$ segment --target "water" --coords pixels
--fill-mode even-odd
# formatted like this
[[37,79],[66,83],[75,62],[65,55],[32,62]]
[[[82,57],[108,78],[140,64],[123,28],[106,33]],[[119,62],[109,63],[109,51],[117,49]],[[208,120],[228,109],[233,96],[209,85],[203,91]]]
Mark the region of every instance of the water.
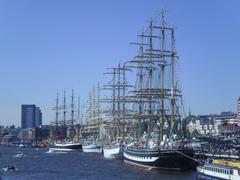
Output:
[[[16,165],[19,170],[12,172],[8,172],[0,171],[0,175],[3,180],[36,180],[40,179],[53,180],[76,180],[113,180],[117,179],[126,180],[153,180],[157,179],[168,180],[191,180],[195,179],[195,173],[171,172],[165,172],[156,170],[152,171],[138,168],[127,164],[120,160],[109,160],[105,159],[99,154],[91,154],[80,152],[59,154],[45,153],[48,149],[41,149],[37,150],[32,148],[23,148],[23,149],[12,147],[4,147],[0,146],[1,157],[0,158],[0,168],[4,167],[8,165]],[[23,151],[25,157],[19,158],[14,157],[19,150]]]

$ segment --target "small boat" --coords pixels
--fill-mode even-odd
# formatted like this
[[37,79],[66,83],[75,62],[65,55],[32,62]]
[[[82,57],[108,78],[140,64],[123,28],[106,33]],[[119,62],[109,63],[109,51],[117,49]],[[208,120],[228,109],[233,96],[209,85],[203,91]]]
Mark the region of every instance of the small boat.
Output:
[[200,179],[206,179],[213,180],[217,179],[226,180],[239,180],[240,178],[240,162],[229,161],[225,160],[213,160],[212,162],[204,163],[206,164],[197,167],[197,178]]
[[16,171],[17,170],[16,166],[11,165],[7,165],[9,166],[2,168],[3,171]]
[[19,151],[14,157],[19,158],[23,157],[24,156],[23,152]]

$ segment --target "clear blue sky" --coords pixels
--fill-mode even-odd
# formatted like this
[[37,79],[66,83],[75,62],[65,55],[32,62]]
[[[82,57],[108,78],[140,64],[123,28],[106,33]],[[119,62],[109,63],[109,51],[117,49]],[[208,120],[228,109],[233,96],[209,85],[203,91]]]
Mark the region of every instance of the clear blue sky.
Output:
[[21,114],[20,105],[31,103],[39,105],[43,112],[43,123],[47,124],[55,117],[51,109],[54,104],[57,90],[62,95],[63,90],[66,89],[69,97],[72,88],[81,95],[82,99],[86,99],[88,92],[97,81],[103,79],[103,73],[107,67],[113,67],[120,61],[129,60],[135,52],[128,43],[136,40],[136,36],[146,24],[147,20],[152,16],[156,16],[162,8],[166,9],[168,22],[173,23],[176,27],[176,40],[177,50],[180,57],[180,67],[179,71],[186,109],[191,106],[192,113],[197,114],[217,113],[227,110],[236,111],[236,101],[240,93],[239,73],[240,63],[240,0],[229,1],[225,0],[125,0],[118,1],[108,0],[34,0],[10,0],[6,1],[2,0],[0,4],[0,113],[0,124],[7,125],[11,124],[20,125]]

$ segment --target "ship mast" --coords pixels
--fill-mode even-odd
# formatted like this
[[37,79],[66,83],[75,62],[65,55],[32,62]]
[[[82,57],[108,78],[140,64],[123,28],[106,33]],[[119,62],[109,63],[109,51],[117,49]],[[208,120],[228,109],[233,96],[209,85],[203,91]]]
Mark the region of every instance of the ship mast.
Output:
[[[116,140],[119,135],[119,131],[118,126],[116,129],[116,124],[118,124],[116,116],[116,112],[120,111],[119,110],[119,101],[118,96],[116,99],[116,90],[118,95],[119,93],[118,89],[119,91],[118,84],[119,82],[116,83],[116,77],[118,73],[118,72],[117,68],[108,68],[108,72],[107,72],[103,74],[108,74],[112,75],[112,79],[111,80],[108,84],[104,85],[103,89],[112,91],[112,94],[110,98],[104,98],[100,100],[103,102],[109,104],[111,104],[111,110],[110,115],[108,110],[104,112],[108,113],[107,114],[107,117],[111,116],[112,120],[111,124],[112,123],[114,128],[113,135],[114,135],[116,131],[116,137],[115,135],[114,140],[115,138]],[[116,103],[117,101],[117,106],[118,110],[116,110]],[[119,81],[119,78],[118,79]]]
[[170,134],[172,134],[173,129],[173,125],[175,121],[175,97],[174,95],[175,91],[174,93],[175,87],[175,76],[174,72],[175,70],[174,66],[175,62],[174,63],[175,59],[175,43],[174,32],[174,28],[172,25],[171,36],[171,46],[172,50],[171,59],[172,75],[171,75],[172,77],[171,82],[172,80],[171,84],[172,85],[171,100],[171,118],[170,131],[171,129]]
[[117,67],[112,68],[108,68],[108,72],[107,72],[103,74],[108,74],[112,75],[111,81],[104,85],[103,89],[106,90],[110,91],[110,94],[108,93],[107,97],[100,100],[104,103],[112,105],[111,106],[111,111],[109,111],[109,109],[105,111],[107,113],[107,117],[112,117],[108,119],[112,119],[110,123],[114,127],[113,132],[114,139],[118,140],[121,134],[124,137],[125,112],[126,111],[125,102],[126,100],[125,93],[128,86],[125,74],[125,71],[128,70],[125,65],[126,64],[122,65],[119,63]]
[[59,129],[58,130],[59,126],[59,95],[57,91],[56,104],[56,106],[52,109],[55,110],[55,120],[52,124],[53,128],[52,134],[53,132],[53,137],[55,140],[58,139],[58,135]]
[[96,106],[97,121],[96,123],[97,123],[99,133],[98,131],[99,139],[100,137],[100,127],[101,123],[100,125],[101,121],[100,123],[101,119],[101,116],[100,118],[101,113],[100,106],[100,86],[99,81],[96,88],[97,93]]
[[63,105],[62,110],[63,108],[63,136],[65,139],[66,135],[66,115],[67,111],[66,98],[66,91],[64,90]]
[[[138,75],[139,81],[139,85],[138,89],[141,90],[143,89],[143,69],[142,65],[143,66],[141,62],[139,64],[139,71],[138,69],[139,73]],[[143,61],[144,49],[144,32],[141,33],[141,34],[140,47],[140,61]],[[139,106],[138,104],[139,113],[140,117],[143,113],[143,102],[142,97],[139,97]],[[136,137],[141,137],[141,128],[142,130],[141,126],[142,120],[141,117],[138,121],[138,132],[137,130],[138,136]]]
[[71,110],[71,115],[70,122],[69,127],[70,125],[70,137],[73,141],[74,133],[74,106],[75,108],[74,99],[74,91],[72,88],[71,102],[70,106]]
[[92,98],[92,91],[90,91],[89,95],[89,99],[88,106],[89,104],[88,115],[88,123],[90,124],[92,122],[93,114]]
[[161,43],[161,50],[160,54],[162,57],[162,62],[160,63],[161,69],[161,77],[162,77],[161,81],[160,85],[161,83],[161,108],[160,129],[160,142],[164,141],[163,140],[163,132],[164,116],[164,74],[165,64],[164,47],[165,38],[165,34],[164,30],[165,32],[164,26],[165,22],[164,21],[164,12],[162,12],[162,25],[161,30],[162,34]]
[[[134,111],[128,113],[127,118],[134,120],[138,120],[138,123],[146,119],[148,123],[147,130],[148,134],[147,139],[147,146],[150,137],[150,133],[158,129],[152,127],[158,122],[159,126],[159,139],[157,143],[160,144],[163,140],[163,136],[165,133],[169,139],[173,134],[175,121],[180,118],[177,102],[181,96],[181,92],[175,84],[175,65],[177,56],[175,50],[174,27],[168,27],[165,21],[164,10],[159,17],[150,19],[146,34],[142,33],[140,36],[140,43],[133,43],[140,46],[140,51],[137,57],[136,55],[133,60],[126,62],[128,68],[137,69],[137,83],[134,91],[130,92],[131,103],[138,104],[138,114]],[[143,43],[146,38],[147,44]],[[160,21],[156,20],[160,18]],[[158,22],[161,25],[157,25]]]
[[81,114],[80,109],[80,94],[78,97],[78,105],[77,116],[78,124],[77,129],[78,127],[78,132],[77,136],[78,138],[78,142],[80,139],[80,133],[81,125],[81,121],[80,112]]
[[[148,145],[149,140],[150,136],[152,121],[152,88],[153,70],[152,63],[149,63],[151,64],[150,65],[148,69],[148,95],[149,107],[148,112],[149,116],[148,123],[148,128],[147,145]],[[152,29],[153,20],[151,19],[150,18],[149,35],[149,61],[151,62],[151,61],[152,59],[152,52],[153,46],[152,37],[152,33],[153,27]]]

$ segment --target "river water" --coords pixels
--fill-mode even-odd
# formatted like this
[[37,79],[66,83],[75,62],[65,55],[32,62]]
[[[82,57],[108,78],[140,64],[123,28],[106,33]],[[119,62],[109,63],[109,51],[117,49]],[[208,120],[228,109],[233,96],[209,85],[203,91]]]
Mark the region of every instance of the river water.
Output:
[[[0,168],[4,167],[8,165],[16,165],[18,170],[13,172],[8,172],[0,171],[0,175],[3,180],[38,180],[42,179],[51,180],[94,180],[140,180],[195,180],[195,173],[175,172],[160,171],[154,170],[149,170],[143,169],[129,165],[120,160],[111,160],[105,159],[99,154],[91,154],[80,152],[55,154],[51,153],[46,153],[49,149],[44,149],[24,148],[8,147],[0,146],[0,150],[1,154],[0,159]],[[19,158],[13,157],[19,151],[23,151],[25,157]]]

